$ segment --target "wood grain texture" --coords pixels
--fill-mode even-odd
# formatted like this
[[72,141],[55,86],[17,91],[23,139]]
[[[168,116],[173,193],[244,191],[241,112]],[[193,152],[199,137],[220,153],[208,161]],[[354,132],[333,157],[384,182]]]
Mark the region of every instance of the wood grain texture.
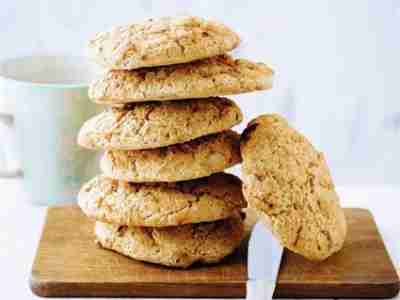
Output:
[[[30,281],[32,291],[37,295],[49,297],[73,296],[156,297],[245,297],[246,265],[246,243],[235,253],[219,264],[210,266],[195,266],[186,270],[169,269],[164,267],[135,261],[107,250],[103,250],[94,243],[93,222],[87,219],[75,205],[50,207],[32,270]],[[343,250],[323,262],[311,262],[291,252],[285,252],[281,267],[275,297],[323,297],[336,298],[353,297],[357,298],[368,297],[393,297],[399,291],[399,279],[387,253],[372,216],[366,209],[345,209],[346,215],[349,225],[349,234]]]

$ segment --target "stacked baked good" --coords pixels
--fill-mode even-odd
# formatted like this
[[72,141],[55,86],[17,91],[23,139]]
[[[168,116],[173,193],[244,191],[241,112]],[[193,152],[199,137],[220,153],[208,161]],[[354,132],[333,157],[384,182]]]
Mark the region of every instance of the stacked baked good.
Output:
[[105,248],[111,249],[134,259],[176,267],[187,267],[195,262],[212,263],[218,262],[237,248],[244,236],[243,220],[240,211],[246,204],[242,194],[241,180],[223,171],[241,161],[239,145],[240,136],[230,129],[242,121],[242,114],[239,108],[233,101],[222,96],[271,88],[273,73],[266,65],[245,60],[232,58],[225,53],[237,47],[240,41],[237,34],[222,24],[193,17],[175,17],[147,21],[143,23],[117,27],[110,31],[98,34],[89,44],[89,56],[106,71],[90,85],[89,96],[95,102],[109,106],[104,112],[87,121],[82,127],[78,137],[78,143],[85,148],[106,150],[100,164],[103,173],[83,186],[78,196],[78,203],[87,216],[96,220],[95,232],[98,243]]

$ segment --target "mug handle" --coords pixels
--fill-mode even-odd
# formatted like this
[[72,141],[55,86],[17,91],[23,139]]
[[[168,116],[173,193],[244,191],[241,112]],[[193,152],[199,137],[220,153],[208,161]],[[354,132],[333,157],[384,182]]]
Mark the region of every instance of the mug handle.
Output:
[[[3,170],[0,169],[0,178],[15,178],[24,176],[22,170],[17,168],[18,169],[8,170],[5,169]],[[0,124],[1,124],[6,127],[6,130],[10,130],[10,132],[13,125],[14,121],[13,123],[14,117],[10,114],[4,113],[0,113]],[[7,149],[3,149],[4,153]]]

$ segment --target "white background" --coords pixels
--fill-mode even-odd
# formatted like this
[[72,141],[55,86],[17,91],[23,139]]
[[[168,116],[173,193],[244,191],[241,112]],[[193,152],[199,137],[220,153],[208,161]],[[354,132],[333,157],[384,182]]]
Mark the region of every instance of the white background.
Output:
[[1,0],[0,17],[0,59],[35,53],[56,53],[83,54],[86,41],[96,32],[108,29],[112,25],[139,21],[144,18],[163,15],[192,14],[208,18],[213,17],[231,26],[241,34],[243,42],[235,55],[271,63],[280,77],[273,91],[233,97],[241,106],[248,119],[262,113],[276,111],[284,114],[313,141],[316,146],[326,154],[336,182],[340,184],[399,184],[400,116],[400,1],[357,1],[324,1],[281,1],[264,0],[254,1],[162,1],[99,1]]

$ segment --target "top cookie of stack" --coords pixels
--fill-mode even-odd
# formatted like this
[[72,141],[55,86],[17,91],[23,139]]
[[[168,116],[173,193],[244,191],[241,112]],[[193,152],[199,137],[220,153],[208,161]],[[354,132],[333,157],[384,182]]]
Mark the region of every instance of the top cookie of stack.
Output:
[[237,34],[224,25],[216,22],[204,20],[198,17],[184,16],[180,17],[166,17],[158,19],[150,19],[142,23],[116,27],[110,31],[106,32],[98,33],[96,37],[89,42],[89,56],[93,61],[107,69],[122,70],[129,70],[147,67],[161,66],[184,63],[219,55],[229,51],[238,46],[240,39]]
[[[106,69],[90,86],[89,95],[94,102],[110,105],[109,109],[87,121],[80,130],[78,142],[81,146],[92,149],[106,149],[100,164],[104,176],[99,176],[84,186],[78,197],[79,204],[85,213],[99,222],[96,231],[97,238],[101,245],[137,259],[173,266],[187,266],[195,261],[216,262],[233,251],[243,238],[243,223],[239,214],[245,203],[241,190],[241,180],[222,171],[241,162],[238,134],[230,129],[242,121],[242,111],[233,101],[219,96],[269,89],[272,85],[273,71],[265,65],[242,59],[233,59],[225,53],[238,46],[240,40],[237,34],[222,24],[195,17],[174,17],[147,21],[143,23],[117,27],[110,31],[98,34],[89,44],[89,54],[92,60]],[[145,238],[137,226],[149,226],[166,236],[173,245],[161,242],[157,245],[166,251],[157,249],[155,256],[143,243],[143,249],[124,247],[133,241],[135,246],[141,245]],[[206,232],[205,244],[210,243],[214,247],[196,254],[191,248],[200,249],[192,235],[184,242],[175,232]],[[195,223],[202,223],[205,227],[196,227]],[[125,226],[122,231],[118,226]]]

